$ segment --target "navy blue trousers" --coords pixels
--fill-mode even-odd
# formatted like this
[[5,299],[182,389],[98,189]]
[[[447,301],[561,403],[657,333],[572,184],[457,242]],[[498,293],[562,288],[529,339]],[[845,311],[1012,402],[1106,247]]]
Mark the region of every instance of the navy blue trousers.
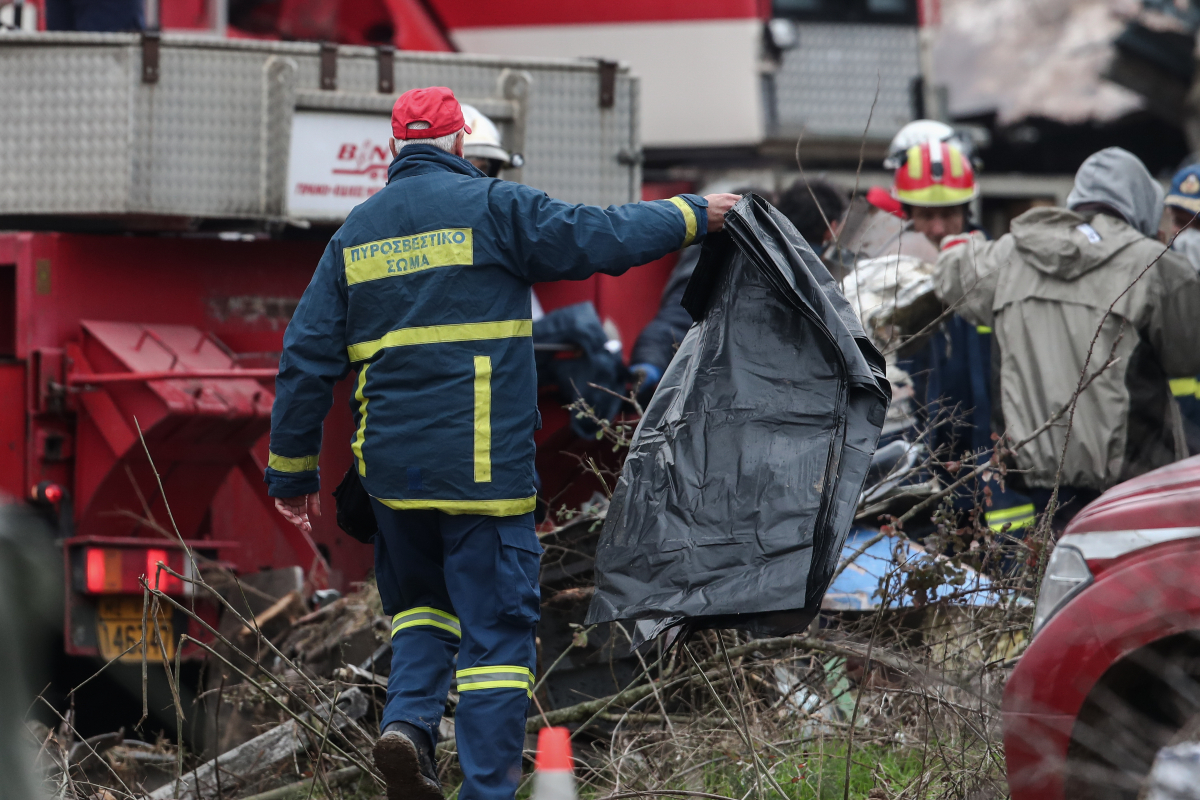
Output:
[[532,513],[513,517],[452,515],[430,510],[394,510],[371,500],[380,529],[375,541],[375,572],[384,610],[392,619],[392,663],[382,727],[401,720],[423,729],[435,745],[452,678],[456,681],[459,698],[454,717],[458,755],[464,778],[458,800],[513,800],[521,775],[525,727],[536,663],[535,634],[540,615],[539,562],[542,550],[535,533]]

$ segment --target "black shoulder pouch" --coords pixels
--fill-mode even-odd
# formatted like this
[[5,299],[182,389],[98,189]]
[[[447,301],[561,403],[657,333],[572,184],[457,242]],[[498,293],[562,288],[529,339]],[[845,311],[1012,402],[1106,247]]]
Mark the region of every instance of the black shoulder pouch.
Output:
[[339,527],[353,538],[369,545],[378,531],[377,522],[370,502],[370,498],[362,485],[357,469],[353,463],[338,486],[333,492],[336,509],[336,520]]

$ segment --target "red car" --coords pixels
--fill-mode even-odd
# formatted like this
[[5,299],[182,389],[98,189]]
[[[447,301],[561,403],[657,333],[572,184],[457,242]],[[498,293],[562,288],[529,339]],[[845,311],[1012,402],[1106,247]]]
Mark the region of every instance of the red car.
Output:
[[1013,800],[1073,800],[1077,798],[1136,798],[1157,752],[1200,712],[1200,457],[1194,457],[1133,479],[1109,490],[1075,517],[1049,557],[1036,612],[1033,638],[1006,686],[1002,709],[1008,777]]

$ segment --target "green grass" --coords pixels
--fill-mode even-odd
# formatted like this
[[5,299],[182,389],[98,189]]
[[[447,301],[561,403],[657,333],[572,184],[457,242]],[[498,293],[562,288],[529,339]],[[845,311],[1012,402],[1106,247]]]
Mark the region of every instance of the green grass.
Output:
[[[843,800],[845,774],[845,742],[829,741],[820,751],[814,742],[802,749],[791,750],[786,756],[771,756],[760,753],[760,758],[787,794],[787,800]],[[892,796],[917,779],[921,771],[921,750],[868,744],[855,746],[850,777],[850,798],[867,800],[872,789],[883,788],[888,790],[884,797]],[[659,784],[639,783],[628,788],[637,790],[670,789],[705,792],[740,799],[749,793],[755,799],[755,770],[743,753],[714,754],[716,760],[677,780]],[[581,789],[580,800],[593,800],[609,795],[609,790]],[[762,798],[776,800],[778,795],[764,780]],[[518,800],[529,798],[531,786],[518,794]]]
[[[846,747],[844,742],[828,742],[823,751],[811,746],[786,757],[759,756],[779,784],[788,794],[789,800],[841,800],[844,796],[846,761]],[[908,748],[863,745],[854,747],[850,776],[850,797],[865,799],[874,788],[887,788],[890,795],[917,779],[921,771],[921,751]],[[707,767],[704,772],[703,791],[739,799],[755,787],[756,771],[744,756],[732,755],[726,760]],[[767,797],[777,795],[763,780]]]

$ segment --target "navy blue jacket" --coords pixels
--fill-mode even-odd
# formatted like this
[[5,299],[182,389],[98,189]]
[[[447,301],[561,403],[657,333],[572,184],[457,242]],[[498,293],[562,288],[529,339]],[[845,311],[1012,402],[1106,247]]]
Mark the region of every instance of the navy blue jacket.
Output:
[[538,423],[530,287],[535,282],[585,278],[597,272],[616,275],[701,239],[707,229],[706,201],[691,195],[604,209],[560,202],[531,187],[486,177],[467,161],[428,145],[410,145],[391,163],[388,186],[354,209],[329,243],[286,331],[272,414],[271,452],[266,478],[271,496],[290,497],[317,491],[322,424],[332,402],[332,387],[355,367],[358,371],[352,403],[357,428],[350,444],[366,491],[391,508],[505,516],[534,510],[534,430]]

